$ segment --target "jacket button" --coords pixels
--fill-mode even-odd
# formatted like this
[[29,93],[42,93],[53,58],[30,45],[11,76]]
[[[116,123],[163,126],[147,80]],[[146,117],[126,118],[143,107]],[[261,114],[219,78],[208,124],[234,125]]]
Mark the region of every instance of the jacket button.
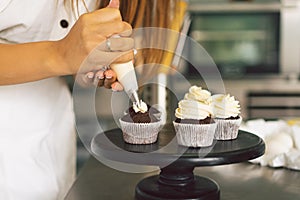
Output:
[[61,28],[62,27],[63,28],[67,28],[69,24],[67,20],[63,19],[60,21]]

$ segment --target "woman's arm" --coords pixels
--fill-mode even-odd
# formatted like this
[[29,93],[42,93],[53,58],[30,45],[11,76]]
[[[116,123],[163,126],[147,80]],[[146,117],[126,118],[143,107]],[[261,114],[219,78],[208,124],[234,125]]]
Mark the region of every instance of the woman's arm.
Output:
[[[66,75],[76,74],[79,70],[83,73],[90,71],[97,70],[104,65],[110,64],[112,61],[117,62],[126,62],[133,59],[133,55],[132,51],[133,47],[133,39],[128,37],[131,33],[131,26],[122,20],[119,10],[114,8],[104,8],[81,16],[72,28],[67,36],[61,40],[57,41],[49,41],[29,43],[19,44],[0,44],[0,85],[5,85],[29,82],[51,77]],[[107,38],[115,34],[123,36],[114,43],[110,45],[115,47],[114,52],[108,51],[105,42]],[[89,54],[94,50],[92,56]],[[84,70],[79,68],[83,66]]]
[[57,42],[35,42],[37,43],[13,44],[0,44],[0,85],[14,84],[28,82],[56,76],[67,75],[73,73],[69,67],[64,64],[65,63],[59,54],[59,51],[57,51]]

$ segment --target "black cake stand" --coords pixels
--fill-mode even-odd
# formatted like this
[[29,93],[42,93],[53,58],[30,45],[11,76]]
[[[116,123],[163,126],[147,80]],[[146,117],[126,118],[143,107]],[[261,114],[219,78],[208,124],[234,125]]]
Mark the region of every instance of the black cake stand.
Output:
[[239,131],[237,139],[225,141],[215,141],[211,147],[199,148],[188,148],[178,145],[176,140],[174,128],[171,124],[166,124],[159,133],[158,139],[157,143],[145,145],[136,145],[125,143],[122,136],[122,131],[119,129],[115,129],[96,135],[93,139],[91,146],[95,157],[102,156],[110,160],[134,164],[159,166],[161,170],[160,174],[143,179],[136,185],[135,196],[137,200],[192,200],[216,200],[220,199],[220,192],[218,184],[214,181],[208,178],[194,175],[193,171],[195,167],[221,165],[241,162],[256,158],[264,154],[265,145],[262,139],[255,135],[244,131]]

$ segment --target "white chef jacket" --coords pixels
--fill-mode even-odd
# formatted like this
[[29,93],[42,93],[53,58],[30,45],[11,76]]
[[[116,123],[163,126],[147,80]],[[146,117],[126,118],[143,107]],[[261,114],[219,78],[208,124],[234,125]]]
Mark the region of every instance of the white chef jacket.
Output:
[[[71,185],[75,178],[76,142],[74,123],[74,116],[71,96],[66,83],[62,78],[56,77],[28,83],[4,86],[0,86],[0,200],[51,200],[62,199]],[[72,10],[64,9],[63,0],[0,0],[0,42],[5,43],[20,43],[47,40],[55,40],[63,38],[69,31],[75,20],[73,15],[66,13]],[[64,18],[69,24],[68,28],[63,28],[60,23]],[[18,67],[22,70],[22,66]]]

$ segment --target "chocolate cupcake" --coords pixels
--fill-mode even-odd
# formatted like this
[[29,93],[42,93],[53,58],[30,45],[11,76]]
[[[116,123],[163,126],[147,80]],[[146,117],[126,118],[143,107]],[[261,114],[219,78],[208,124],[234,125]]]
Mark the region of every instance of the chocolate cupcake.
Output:
[[[150,116],[146,118],[150,118],[149,119],[152,117],[152,118],[154,117],[158,119],[156,120],[159,120],[161,116],[161,112],[156,108],[147,104],[147,110],[148,110],[146,115]],[[124,112],[124,115],[130,114],[131,119],[132,118],[137,114],[134,109],[132,105],[131,107]],[[145,120],[147,121],[144,123],[149,123],[151,122],[146,122],[150,120]],[[143,114],[145,113],[139,112],[137,112]],[[145,117],[140,116],[143,118]],[[139,122],[134,122],[137,123]]]
[[212,118],[211,119],[212,114],[211,101],[211,97],[210,92],[201,88],[202,87],[193,86],[189,89],[189,93],[185,94],[184,100],[182,100],[178,103],[178,107],[175,112],[176,119],[173,122],[176,133],[177,140],[179,145],[190,147],[205,147],[213,145],[214,133],[216,128],[216,124]]
[[149,144],[153,143],[157,141],[158,134],[160,130],[161,126],[161,122],[151,111],[151,109],[148,110],[148,106],[143,102],[141,101],[139,106],[135,104],[131,107],[128,110],[127,114],[126,114],[119,120],[121,125],[121,127],[123,134],[123,138],[125,142],[132,144]]
[[214,120],[217,122],[217,126],[215,135],[215,139],[218,140],[229,140],[236,139],[238,135],[238,131],[242,121],[242,117],[240,115],[240,108],[239,101],[235,100],[236,99],[232,96],[223,94],[216,94],[212,96],[212,102],[214,115],[213,116]]

